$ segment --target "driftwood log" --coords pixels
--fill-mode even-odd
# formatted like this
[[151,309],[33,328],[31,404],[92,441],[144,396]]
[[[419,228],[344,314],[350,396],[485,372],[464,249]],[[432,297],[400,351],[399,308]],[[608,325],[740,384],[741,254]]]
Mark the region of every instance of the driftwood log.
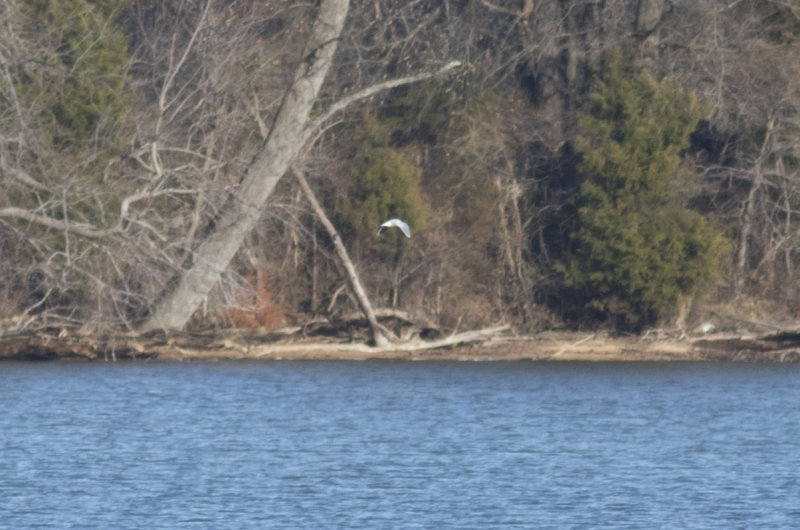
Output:
[[216,329],[188,332],[168,332],[157,330],[134,334],[86,335],[63,329],[47,329],[17,332],[0,329],[0,359],[13,360],[101,360],[105,361],[159,359],[168,360],[211,359],[283,359],[336,358],[351,359],[412,357],[416,352],[439,350],[495,340],[508,334],[509,326],[500,326],[442,336],[436,327],[416,324],[403,312],[388,310],[377,310],[382,325],[391,330],[401,338],[394,342],[370,346],[371,335],[369,323],[360,315],[352,315],[332,322],[326,319],[313,320],[301,326],[268,331],[261,329],[248,330]]

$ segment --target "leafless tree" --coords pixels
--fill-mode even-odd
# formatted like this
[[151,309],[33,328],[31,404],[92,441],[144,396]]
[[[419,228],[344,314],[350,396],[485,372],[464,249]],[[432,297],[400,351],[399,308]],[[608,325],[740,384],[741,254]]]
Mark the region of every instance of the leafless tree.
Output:
[[711,105],[706,144],[714,146],[705,150],[703,162],[707,177],[708,193],[712,195],[716,211],[736,228],[733,288],[735,293],[745,293],[748,285],[766,288],[776,279],[775,268],[779,264],[789,279],[794,275],[792,261],[797,249],[796,244],[798,196],[797,191],[797,165],[800,155],[795,133],[800,113],[800,71],[797,66],[798,45],[784,35],[786,29],[799,22],[796,9],[787,3],[765,0],[758,2],[713,2],[679,3],[665,16],[664,27],[660,30],[662,51],[659,60],[662,73],[680,78],[685,86],[695,89]]
[[333,103],[316,117],[311,118],[311,112],[327,74],[333,62],[338,43],[348,12],[349,2],[342,0],[323,0],[320,4],[300,62],[279,106],[264,144],[247,169],[245,177],[227,199],[213,227],[193,253],[191,266],[179,273],[176,286],[159,301],[152,315],[143,325],[143,329],[179,329],[183,327],[221,277],[247,235],[256,225],[275,186],[300,151],[330,117],[351,103],[396,85],[414,82],[453,68],[458,63],[451,63],[434,72],[389,81],[354,92]]

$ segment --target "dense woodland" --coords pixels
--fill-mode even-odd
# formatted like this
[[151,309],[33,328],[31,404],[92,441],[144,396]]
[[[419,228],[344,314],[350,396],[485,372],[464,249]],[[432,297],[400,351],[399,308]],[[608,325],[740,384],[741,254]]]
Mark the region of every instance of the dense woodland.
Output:
[[[359,288],[375,310],[390,308],[445,331],[506,322],[519,332],[566,326],[626,330],[693,325],[712,308],[733,312],[764,306],[783,319],[800,311],[800,4],[795,0],[319,0],[315,1],[247,0],[0,0],[0,327],[10,331],[52,327],[94,332],[215,327],[275,328],[319,318],[333,320],[364,310]],[[390,217],[404,218],[413,228],[410,240],[395,229],[376,237],[377,226]]]

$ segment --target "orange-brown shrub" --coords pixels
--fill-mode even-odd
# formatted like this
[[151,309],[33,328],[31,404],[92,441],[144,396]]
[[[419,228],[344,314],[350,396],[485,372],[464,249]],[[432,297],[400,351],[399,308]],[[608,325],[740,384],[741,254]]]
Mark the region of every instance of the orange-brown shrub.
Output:
[[269,330],[278,328],[284,325],[285,315],[282,307],[273,301],[266,274],[259,273],[245,275],[244,292],[240,295],[236,307],[229,309],[229,317],[232,325],[237,328],[251,329],[260,327]]

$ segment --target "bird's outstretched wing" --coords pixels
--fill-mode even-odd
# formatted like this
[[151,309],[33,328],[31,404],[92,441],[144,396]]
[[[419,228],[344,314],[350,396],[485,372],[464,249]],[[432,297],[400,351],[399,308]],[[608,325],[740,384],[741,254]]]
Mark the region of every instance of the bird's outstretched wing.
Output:
[[385,230],[391,227],[396,227],[400,229],[407,238],[410,238],[411,234],[409,225],[401,219],[396,218],[392,218],[384,222],[380,227],[376,235],[381,235]]

